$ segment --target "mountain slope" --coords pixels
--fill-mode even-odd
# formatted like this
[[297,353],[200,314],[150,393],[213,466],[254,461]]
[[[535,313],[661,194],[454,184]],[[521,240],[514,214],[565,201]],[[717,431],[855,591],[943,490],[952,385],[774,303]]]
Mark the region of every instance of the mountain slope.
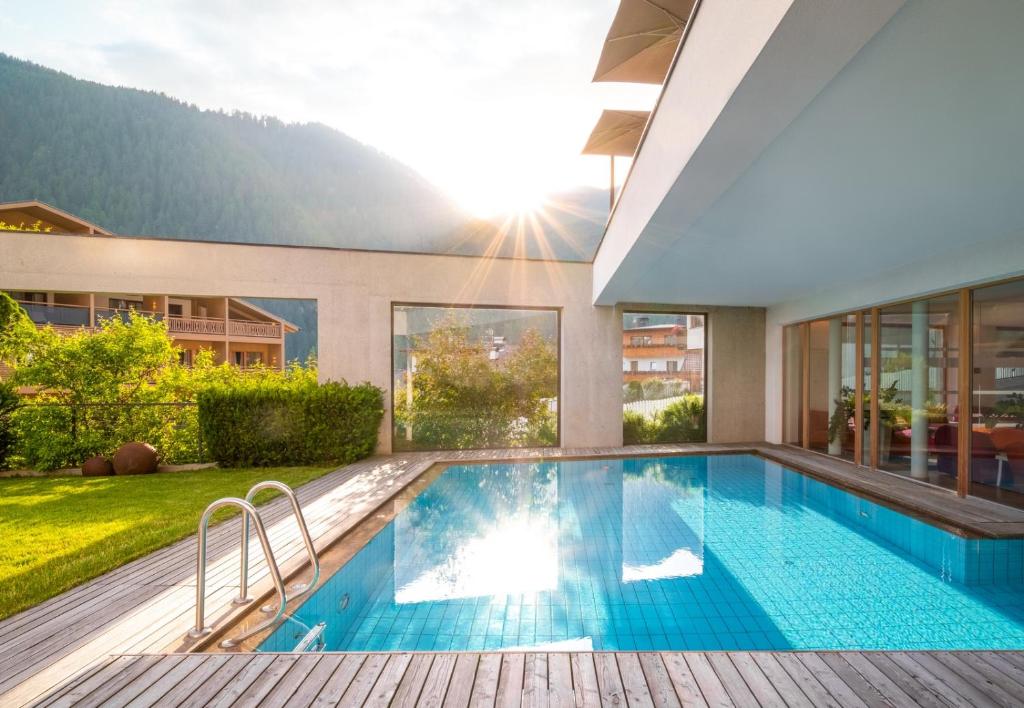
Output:
[[95,84],[0,53],[0,135],[5,139],[0,155],[0,202],[39,199],[121,234],[218,241],[583,260],[591,260],[608,214],[604,191],[586,187],[551,197],[544,209],[520,229],[516,218],[474,220],[462,212],[442,193],[411,168],[331,128],[318,124],[286,124],[274,118],[203,110],[158,93]]
[[447,238],[466,221],[464,215],[437,190],[410,168],[328,127],[315,124],[288,125],[274,119],[202,110],[156,93],[99,85],[0,54],[0,135],[4,135],[4,149],[0,151],[0,201],[38,198],[123,234],[247,242],[419,250]]

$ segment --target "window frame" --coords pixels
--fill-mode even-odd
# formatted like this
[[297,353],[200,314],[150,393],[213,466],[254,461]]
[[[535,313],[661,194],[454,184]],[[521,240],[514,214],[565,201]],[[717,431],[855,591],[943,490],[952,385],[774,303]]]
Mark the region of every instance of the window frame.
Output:
[[[544,448],[554,449],[562,447],[563,415],[563,335],[563,306],[490,304],[482,303],[453,303],[392,300],[389,304],[389,349],[387,399],[385,409],[389,418],[388,433],[390,446],[393,451],[396,435],[394,410],[395,324],[395,309],[401,307],[413,307],[443,309],[482,310],[504,310],[542,312],[553,312],[556,318],[556,335],[555,339],[557,364],[556,385],[558,393],[555,443]],[[505,448],[481,447],[465,447],[458,450],[492,450]],[[426,452],[451,451],[446,449],[416,448]]]

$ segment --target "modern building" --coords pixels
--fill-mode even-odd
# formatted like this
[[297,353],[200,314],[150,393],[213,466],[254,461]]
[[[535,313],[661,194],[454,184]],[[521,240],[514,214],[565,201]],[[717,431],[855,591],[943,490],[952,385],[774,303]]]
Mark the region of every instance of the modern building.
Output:
[[[395,310],[410,305],[487,306],[559,313],[559,443],[565,447],[602,447],[621,443],[624,357],[624,312],[703,313],[708,442],[768,441],[820,453],[886,482],[892,473],[955,492],[1024,505],[1024,456],[1018,448],[1024,395],[1024,147],[1019,128],[1024,109],[1023,4],[1011,1],[897,0],[857,3],[768,0],[756,3],[684,2],[647,33],[635,24],[624,2],[607,46],[615,79],[662,80],[659,98],[638,136],[631,165],[592,263],[189,242],[136,237],[98,238],[75,234],[5,233],[0,244],[0,287],[23,292],[190,293],[227,332],[233,295],[317,300],[319,372],[324,379],[368,380],[392,395]],[[382,426],[380,451],[391,450],[390,410]],[[637,64],[621,51],[626,41],[645,59]]]
[[[634,130],[638,147],[594,262],[594,303],[610,306],[623,302],[761,306],[765,310],[764,438],[968,494],[1024,506],[1024,199],[1024,147],[1019,128],[1024,109],[1024,46],[1020,41],[1024,7],[1016,2],[963,3],[943,0],[895,1],[866,3],[778,2],[750,3],[698,2],[681,31],[656,105],[642,131]],[[710,348],[716,348],[714,316],[710,317]],[[646,80],[623,69],[619,80]]]

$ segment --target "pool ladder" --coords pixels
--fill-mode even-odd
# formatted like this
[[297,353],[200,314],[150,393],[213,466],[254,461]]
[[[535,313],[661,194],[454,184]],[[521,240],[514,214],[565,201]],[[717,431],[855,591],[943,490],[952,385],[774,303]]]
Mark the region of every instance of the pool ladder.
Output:
[[[250,523],[255,527],[278,599],[277,605],[269,604],[260,609],[273,616],[255,626],[221,642],[220,646],[226,648],[234,647],[243,640],[275,625],[282,617],[287,602],[311,591],[318,583],[320,571],[319,560],[299,503],[294,492],[289,486],[277,481],[264,481],[253,486],[243,499],[235,497],[226,497],[212,502],[203,513],[198,526],[198,540],[195,625],[187,634],[195,639],[212,633],[212,627],[205,625],[205,606],[208,527],[212,515],[221,508],[234,507],[241,509],[243,517],[240,548],[241,552],[239,594],[232,604],[243,605],[253,601],[249,596],[249,570],[248,566]],[[291,586],[292,596],[288,595],[262,519],[252,502],[258,492],[272,488],[280,492],[289,500],[306,548],[313,573],[309,583],[296,583]]]

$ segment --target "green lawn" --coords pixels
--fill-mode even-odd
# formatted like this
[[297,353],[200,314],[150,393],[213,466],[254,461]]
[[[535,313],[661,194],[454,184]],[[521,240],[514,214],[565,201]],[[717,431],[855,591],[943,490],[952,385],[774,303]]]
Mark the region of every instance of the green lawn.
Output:
[[[74,477],[0,479],[0,620],[195,532],[201,513],[208,503],[223,496],[243,496],[254,483],[269,479],[279,480],[295,488],[335,468],[298,467],[290,468],[210,470],[124,477],[78,478]],[[262,492],[256,502],[269,500],[277,493]],[[227,518],[234,510],[221,510],[214,520]]]

